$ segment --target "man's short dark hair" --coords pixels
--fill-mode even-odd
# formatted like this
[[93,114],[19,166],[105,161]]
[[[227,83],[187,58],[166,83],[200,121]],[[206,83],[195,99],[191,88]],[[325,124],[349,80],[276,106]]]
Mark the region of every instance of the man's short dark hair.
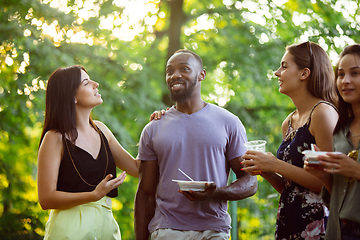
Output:
[[176,51],[173,55],[177,53],[181,53],[181,52],[185,53],[189,53],[193,55],[198,62],[200,63],[201,69],[203,69],[203,63],[201,57],[197,54],[189,50],[185,49],[180,49]]

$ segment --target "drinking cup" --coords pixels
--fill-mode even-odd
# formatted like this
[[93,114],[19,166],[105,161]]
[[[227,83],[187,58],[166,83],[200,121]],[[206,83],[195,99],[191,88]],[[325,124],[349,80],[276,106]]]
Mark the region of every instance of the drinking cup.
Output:
[[[261,152],[265,153],[266,151],[266,143],[268,143],[264,140],[252,140],[254,141],[249,141],[245,143],[247,150],[252,150]],[[254,170],[253,173],[258,174],[262,172],[258,170]]]

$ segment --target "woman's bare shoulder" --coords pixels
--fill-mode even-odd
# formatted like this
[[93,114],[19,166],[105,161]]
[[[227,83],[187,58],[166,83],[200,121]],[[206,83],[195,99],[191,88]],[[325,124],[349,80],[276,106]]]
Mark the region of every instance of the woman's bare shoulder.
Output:
[[58,132],[53,130],[50,130],[46,132],[43,139],[43,143],[44,141],[49,142],[62,142],[62,134]]
[[311,118],[316,121],[317,119],[321,121],[322,120],[329,118],[333,120],[338,118],[338,113],[334,106],[324,103],[322,103],[317,106],[316,107],[313,111]]

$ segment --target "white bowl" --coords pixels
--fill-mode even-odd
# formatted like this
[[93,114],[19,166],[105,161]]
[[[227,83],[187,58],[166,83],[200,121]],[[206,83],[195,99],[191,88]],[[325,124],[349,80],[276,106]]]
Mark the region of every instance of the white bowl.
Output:
[[[319,164],[319,160],[317,158],[318,156],[323,155],[327,155],[325,154],[329,152],[323,151],[318,151],[306,150],[302,152],[304,154],[307,159],[310,165],[311,164]],[[334,152],[332,153],[337,153],[337,154],[341,152]]]
[[173,180],[171,181],[177,182],[180,188],[180,190],[185,191],[190,191],[188,190],[197,191],[205,191],[206,187],[205,183],[206,184],[207,183],[209,184],[214,182],[212,181],[189,181],[177,180]]
[[[319,160],[317,158],[318,156],[323,155],[327,155],[325,154],[329,152],[323,151],[318,151],[306,150],[302,152],[305,156],[307,159],[310,165],[311,164],[319,164]],[[337,154],[343,154],[340,152],[332,152],[330,153]]]
[[308,162],[310,163],[308,164],[319,164],[319,160],[316,158],[321,155],[326,155],[327,152],[325,151],[318,151],[306,150],[302,152],[305,156],[306,157]]

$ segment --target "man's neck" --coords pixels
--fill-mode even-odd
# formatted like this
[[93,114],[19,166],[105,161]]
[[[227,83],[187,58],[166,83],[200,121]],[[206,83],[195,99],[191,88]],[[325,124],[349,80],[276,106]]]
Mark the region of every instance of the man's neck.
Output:
[[194,113],[200,110],[206,106],[208,104],[205,102],[200,98],[201,99],[193,100],[188,100],[182,103],[177,102],[175,106],[175,108],[179,111],[189,115]]

